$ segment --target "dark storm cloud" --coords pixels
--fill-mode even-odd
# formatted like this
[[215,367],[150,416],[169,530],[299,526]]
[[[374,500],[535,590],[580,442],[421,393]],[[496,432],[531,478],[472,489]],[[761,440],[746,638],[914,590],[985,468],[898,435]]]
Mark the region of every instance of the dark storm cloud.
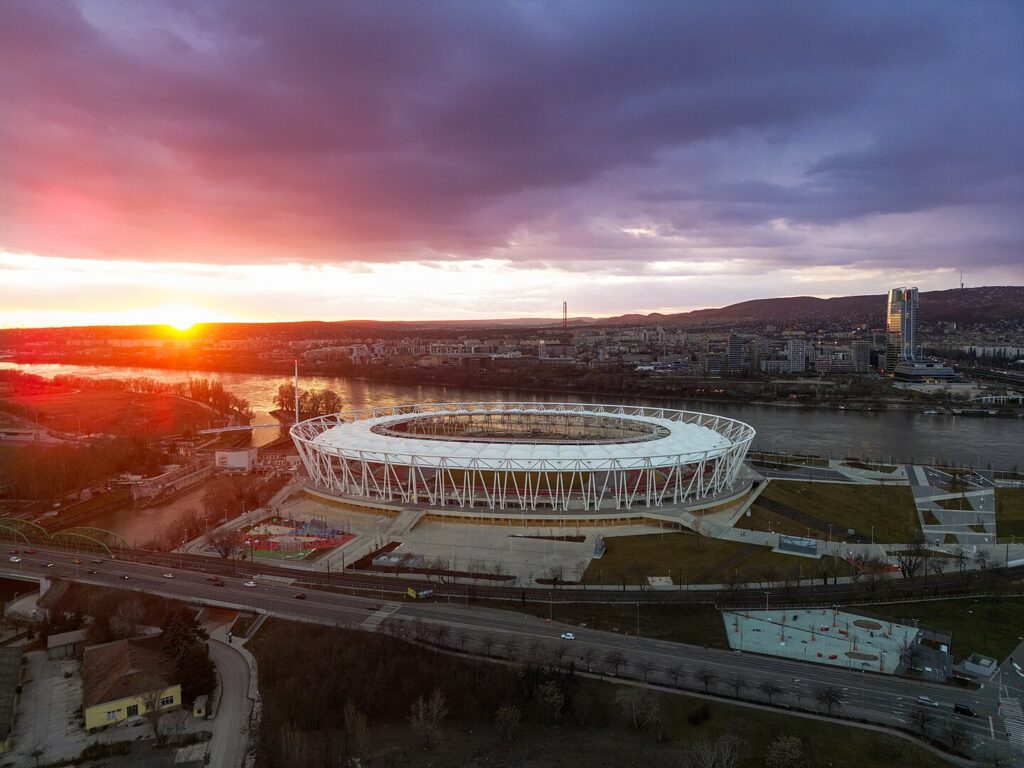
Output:
[[[606,259],[700,258],[675,242],[645,243],[593,230],[593,222],[656,222],[660,232],[729,247],[780,249],[794,242],[767,229],[774,220],[825,228],[886,214],[922,214],[950,207],[976,209],[978,226],[1006,215],[1003,239],[1019,250],[1021,233],[1013,227],[1021,197],[1022,13],[1014,4],[600,3],[570,3],[6,3],[0,6],[0,248],[47,254],[203,261],[436,259],[491,255],[546,263]],[[511,246],[524,232],[548,245],[545,253]],[[991,260],[1001,262],[1006,248],[991,248]],[[790,258],[810,251],[806,236]]]

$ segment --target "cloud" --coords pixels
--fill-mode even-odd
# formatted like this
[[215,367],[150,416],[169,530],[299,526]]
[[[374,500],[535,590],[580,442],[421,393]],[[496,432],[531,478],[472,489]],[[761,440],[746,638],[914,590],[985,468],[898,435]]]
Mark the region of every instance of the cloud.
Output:
[[[1024,13],[1014,4],[865,3],[634,4],[621,2],[487,3],[150,2],[125,5],[85,1],[3,4],[0,15],[0,249],[61,257],[222,264],[423,262],[498,259],[524,271],[538,264],[643,275],[649,262],[673,263],[698,275],[743,262],[750,273],[800,264],[845,266],[879,259],[917,269],[929,256],[907,236],[906,220],[932,226],[925,239],[958,248],[943,263],[970,256],[980,265],[1008,265],[1021,249],[1021,145]],[[869,257],[849,233],[857,228],[875,250]],[[628,234],[649,227],[652,238]]]

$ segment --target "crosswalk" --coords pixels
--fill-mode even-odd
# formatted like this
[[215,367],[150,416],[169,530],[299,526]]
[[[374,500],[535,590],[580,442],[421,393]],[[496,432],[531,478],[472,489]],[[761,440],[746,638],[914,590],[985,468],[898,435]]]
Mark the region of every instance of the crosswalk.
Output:
[[1024,751],[1024,714],[1019,699],[1013,697],[1005,698],[1000,697],[1000,709],[1011,746]]

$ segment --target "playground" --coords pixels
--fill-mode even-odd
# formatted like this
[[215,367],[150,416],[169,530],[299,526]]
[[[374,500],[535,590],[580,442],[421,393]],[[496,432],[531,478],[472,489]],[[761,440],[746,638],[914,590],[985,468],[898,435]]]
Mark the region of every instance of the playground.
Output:
[[917,628],[881,619],[873,619],[835,609],[775,609],[766,611],[722,611],[730,649],[887,674],[895,674],[900,666],[902,654],[917,641],[919,632]]
[[314,516],[304,520],[275,516],[240,531],[242,546],[256,558],[299,560],[312,560],[337,547],[341,546],[355,538],[354,534],[339,529],[322,517]]

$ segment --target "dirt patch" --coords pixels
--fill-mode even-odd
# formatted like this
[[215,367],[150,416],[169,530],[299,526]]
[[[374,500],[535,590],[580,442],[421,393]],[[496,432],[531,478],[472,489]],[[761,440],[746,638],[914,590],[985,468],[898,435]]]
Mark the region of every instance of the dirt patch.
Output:
[[858,619],[853,622],[854,626],[865,629],[872,630],[879,630],[883,628],[883,624],[867,619]]

